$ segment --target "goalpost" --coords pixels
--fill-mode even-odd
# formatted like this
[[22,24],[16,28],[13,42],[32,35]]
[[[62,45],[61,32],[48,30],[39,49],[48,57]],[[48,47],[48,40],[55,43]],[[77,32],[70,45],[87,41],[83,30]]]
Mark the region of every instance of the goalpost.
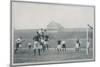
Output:
[[[87,43],[86,47],[87,51],[87,55],[90,47],[90,40],[92,40],[92,36],[91,38],[92,35],[93,36],[92,32],[93,34],[93,27],[88,24],[87,27],[87,39],[86,37],[87,41],[86,39]],[[89,36],[90,34],[91,35],[90,38]]]

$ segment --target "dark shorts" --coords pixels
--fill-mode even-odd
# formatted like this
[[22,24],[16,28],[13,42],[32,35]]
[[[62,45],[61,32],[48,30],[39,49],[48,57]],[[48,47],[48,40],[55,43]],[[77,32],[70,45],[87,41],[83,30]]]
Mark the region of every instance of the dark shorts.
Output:
[[21,43],[16,43],[16,48],[19,48],[20,44]]
[[64,44],[63,43],[62,48],[66,48],[66,45]]

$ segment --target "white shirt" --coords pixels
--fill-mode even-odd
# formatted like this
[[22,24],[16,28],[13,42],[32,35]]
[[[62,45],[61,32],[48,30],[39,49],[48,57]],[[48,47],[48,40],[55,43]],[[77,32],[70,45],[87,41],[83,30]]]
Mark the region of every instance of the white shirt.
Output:
[[61,45],[65,44],[65,41],[63,41],[62,40]]
[[44,31],[42,30],[41,30],[38,30],[38,32],[41,36]]
[[41,34],[43,32],[40,30],[38,30],[38,33]]
[[85,47],[89,48],[90,44],[90,42],[87,42],[87,46]]
[[58,50],[59,49],[63,47],[61,45],[57,45]]
[[76,48],[79,48],[79,43],[76,43]]
[[28,46],[32,45],[30,44],[32,43],[28,43]]

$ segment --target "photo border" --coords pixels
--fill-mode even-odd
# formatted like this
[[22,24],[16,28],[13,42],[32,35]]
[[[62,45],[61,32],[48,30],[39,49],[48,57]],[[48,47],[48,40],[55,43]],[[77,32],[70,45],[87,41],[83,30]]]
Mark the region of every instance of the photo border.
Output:
[[[75,63],[80,62],[78,63],[83,62],[91,62],[95,61],[95,54],[96,56],[95,47],[96,47],[95,40],[96,35],[94,34],[96,33],[95,30],[96,26],[95,15],[95,7],[97,6],[92,5],[88,5],[74,4],[67,4],[63,3],[65,4],[60,3],[56,3],[44,2],[37,2],[33,1],[35,2],[31,1],[16,1],[10,0],[10,65],[11,67],[16,66],[25,66],[38,65],[44,65],[53,64],[57,64],[70,63]],[[14,32],[13,28],[12,17],[12,4],[13,2],[17,2],[26,3],[30,3],[41,4],[45,4],[58,5],[68,6],[72,6],[85,7],[92,7],[94,10],[94,23],[93,36],[93,58],[92,59],[88,59],[76,60],[70,60],[64,61],[60,61],[56,62],[58,61],[51,62],[47,61],[49,62],[45,62],[39,63],[41,62],[37,63],[26,63],[28,64],[25,63],[21,64],[23,63],[19,64],[14,64],[13,61],[13,30]]]

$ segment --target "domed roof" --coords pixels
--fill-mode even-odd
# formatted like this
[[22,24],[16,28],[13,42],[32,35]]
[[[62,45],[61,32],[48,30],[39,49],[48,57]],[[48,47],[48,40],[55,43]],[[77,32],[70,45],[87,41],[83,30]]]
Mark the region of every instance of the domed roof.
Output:
[[65,28],[60,24],[54,21],[50,22],[47,26],[47,29],[50,30],[61,30]]

